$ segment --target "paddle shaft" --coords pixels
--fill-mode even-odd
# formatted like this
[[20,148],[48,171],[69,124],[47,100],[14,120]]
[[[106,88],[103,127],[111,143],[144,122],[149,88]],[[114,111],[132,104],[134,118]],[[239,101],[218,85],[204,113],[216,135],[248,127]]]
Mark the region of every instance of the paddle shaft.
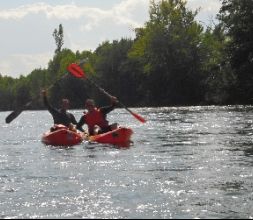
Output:
[[[102,88],[99,86],[93,81],[85,76],[85,74],[81,67],[77,64],[75,63],[71,63],[67,68],[70,73],[75,77],[85,80],[89,81],[92,85],[96,87],[101,92],[110,98],[114,97],[112,96]],[[143,123],[147,122],[146,121],[144,118],[136,113],[133,112],[125,106],[125,105],[118,101],[119,104],[129,112],[138,120]]]
[[[22,111],[29,107],[33,102],[33,101],[38,99],[39,97],[39,95],[37,96],[22,106],[18,108],[12,112],[7,116],[5,120],[7,124],[11,122],[22,113]],[[66,77],[68,76],[66,75],[65,75],[61,77],[56,81],[49,87],[46,89],[48,90],[52,88],[54,86],[61,80]]]
[[[92,80],[86,77],[85,76],[85,80],[89,81],[92,85],[96,87],[100,92],[104,94],[108,97],[110,98],[113,96],[111,95],[106,91],[98,85]],[[133,112],[122,103],[119,101],[118,100],[118,104],[119,104],[129,112],[132,114],[134,114]]]
[[[38,99],[40,97],[38,96],[37,96],[22,106],[18,108],[9,114],[6,118],[6,120],[5,118],[6,123],[10,123],[11,122],[22,113],[22,111],[29,107],[32,103],[33,101]],[[47,90],[51,89],[52,87],[56,85],[59,81],[68,76],[68,75],[66,72],[64,75],[55,81],[52,85],[47,88]],[[86,60],[84,59],[80,61],[79,64],[80,65],[86,62]]]

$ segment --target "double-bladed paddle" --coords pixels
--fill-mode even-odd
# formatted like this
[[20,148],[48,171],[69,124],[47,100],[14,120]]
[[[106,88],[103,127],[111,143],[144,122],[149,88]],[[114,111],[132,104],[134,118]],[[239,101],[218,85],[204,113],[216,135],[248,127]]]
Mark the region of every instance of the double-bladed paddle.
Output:
[[[34,100],[38,99],[38,97],[37,97],[33,99],[28,102],[22,106],[16,109],[7,116],[5,120],[7,124],[11,122],[16,118],[26,109],[31,105]],[[52,88],[54,85],[67,76],[66,72],[65,74],[53,83],[48,89]],[[84,59],[79,62],[79,65],[84,63],[87,61]]]
[[[19,107],[12,112],[6,117],[5,121],[9,124],[11,122],[21,114],[22,112],[23,111],[29,107],[33,102],[33,101],[38,99],[39,97],[40,96],[36,96],[36,97],[32,99],[28,102],[22,106]],[[57,80],[49,87],[46,89],[51,89],[54,85],[67,76],[68,75],[64,75]]]
[[21,112],[32,104],[32,101],[27,102],[24,106],[23,104],[23,106],[18,108],[12,112],[7,116],[5,120],[7,122],[5,123],[10,123],[12,121],[21,114]]
[[[95,83],[95,82],[88,78],[86,76],[84,72],[81,67],[77,64],[75,63],[71,63],[67,68],[68,71],[75,77],[85,79],[88,81],[97,88],[101,92],[110,98],[112,97],[111,95],[102,88]],[[146,121],[144,118],[136,113],[135,113],[125,106],[123,103],[119,102],[118,103],[130,113],[138,120],[143,123],[147,122]]]

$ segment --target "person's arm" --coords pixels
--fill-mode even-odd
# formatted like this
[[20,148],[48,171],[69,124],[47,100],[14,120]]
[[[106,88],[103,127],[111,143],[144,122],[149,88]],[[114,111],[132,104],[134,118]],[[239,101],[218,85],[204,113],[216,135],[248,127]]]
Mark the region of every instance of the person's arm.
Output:
[[72,113],[68,113],[70,114],[71,123],[75,125],[77,125],[78,124],[73,114]]
[[105,115],[112,111],[113,110],[114,110],[118,102],[117,98],[112,96],[111,99],[111,105],[109,106],[101,107],[100,109],[101,113],[103,113]]
[[106,106],[99,108],[101,113],[105,115],[112,111],[113,110],[114,110],[116,105],[111,104],[113,105],[109,106]]
[[47,98],[47,94],[45,90],[42,91],[44,105],[45,105],[49,112],[52,114],[58,113],[58,111],[50,105]]

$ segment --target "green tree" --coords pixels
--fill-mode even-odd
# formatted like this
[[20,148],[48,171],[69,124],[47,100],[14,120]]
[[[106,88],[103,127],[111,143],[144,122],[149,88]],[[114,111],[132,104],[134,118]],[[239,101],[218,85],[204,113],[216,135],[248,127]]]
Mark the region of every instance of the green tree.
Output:
[[253,92],[253,86],[252,88],[253,80],[253,37],[253,4],[252,0],[223,0],[221,9],[218,17],[220,21],[222,26],[224,27],[227,39],[226,48],[227,46],[227,56],[233,69],[234,69],[236,74],[237,80],[236,88],[234,92],[234,99],[239,103],[247,104],[252,102]]
[[148,93],[147,98],[148,105],[170,105],[195,104],[199,103],[203,100],[202,85],[203,77],[200,72],[201,62],[200,51],[201,35],[203,31],[203,27],[194,20],[195,16],[197,15],[197,11],[191,11],[186,8],[186,2],[182,0],[164,0],[156,4],[155,1],[151,1],[150,10],[150,20],[146,23],[144,28],[140,28],[136,30],[137,37],[132,50],[129,56],[137,58],[143,63],[144,71],[148,74],[146,88]]
[[236,78],[230,64],[227,60],[225,48],[226,42],[226,36],[224,35],[224,31],[221,25],[219,24],[214,27],[215,28],[208,27],[203,35],[202,40],[201,47],[203,52],[201,57],[204,61],[202,64],[202,71],[205,76],[205,93],[204,91],[205,97],[205,103],[210,104],[233,104],[232,97],[232,92],[234,88],[235,84]]
[[42,103],[40,97],[42,89],[45,89],[46,87],[46,79],[47,73],[48,73],[46,69],[34,69],[31,73],[27,75],[26,80],[27,78],[27,84],[28,84],[31,97],[32,101],[33,99],[32,106],[35,110],[36,109],[42,108]]
[[[137,67],[136,62],[128,58],[128,54],[133,44],[133,40],[129,39],[123,39],[119,40],[115,40],[111,43],[107,41],[103,43],[96,49],[95,53],[96,57],[94,66],[96,74],[95,75],[97,82],[110,93],[118,97],[122,101],[126,104],[136,105],[137,101],[139,104],[142,98],[138,95],[139,93],[137,89],[140,83],[140,78],[138,78],[135,67]],[[101,100],[105,98],[100,94],[94,91],[95,93],[96,99]]]
[[79,52],[75,53],[70,50],[65,48],[59,53],[54,56],[53,60],[50,60],[48,65],[47,76],[47,87],[51,87],[53,85],[49,94],[51,103],[58,103],[60,99],[65,97],[70,99],[72,104],[71,106],[76,108],[81,106],[82,108],[84,102],[83,100],[86,96],[86,88],[84,82],[81,80],[79,80],[72,76],[67,72],[67,66],[71,63],[77,62],[83,59],[91,57],[91,52],[87,51]]
[[26,76],[21,75],[18,80],[16,84],[15,85],[14,90],[15,98],[15,107],[19,107],[24,105],[25,104],[29,101],[31,100],[31,95],[29,86],[29,82]]
[[13,90],[14,85],[15,85],[17,80],[16,80],[11,77],[3,76],[0,73],[0,111],[4,111],[9,110],[14,108],[15,96]]
[[55,38],[56,48],[55,52],[56,54],[62,51],[61,50],[61,49],[64,43],[64,38],[63,40],[64,36],[62,23],[61,25],[60,23],[58,31],[56,28],[53,33],[54,40]]

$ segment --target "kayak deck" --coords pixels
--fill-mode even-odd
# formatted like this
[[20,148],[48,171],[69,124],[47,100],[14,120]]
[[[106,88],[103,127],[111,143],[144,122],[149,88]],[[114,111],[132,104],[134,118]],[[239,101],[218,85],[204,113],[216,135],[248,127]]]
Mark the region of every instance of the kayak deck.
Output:
[[68,128],[64,126],[60,126],[54,131],[49,131],[43,134],[42,138],[42,142],[47,145],[58,146],[71,146],[79,144],[83,141],[83,134],[79,132],[75,132],[68,129]]
[[47,145],[58,146],[71,146],[79,144],[84,140],[94,143],[110,144],[111,145],[124,146],[122,147],[128,146],[131,142],[131,137],[133,133],[133,130],[129,128],[124,127],[120,127],[112,131],[111,131],[104,133],[91,136],[88,136],[87,134],[70,130],[66,126],[60,125],[56,125],[54,128],[57,130],[49,131],[43,134],[42,138],[42,142]]
[[91,142],[95,142],[99,143],[116,145],[121,146],[127,146],[131,141],[131,137],[133,133],[133,130],[129,128],[121,127],[120,127],[116,129],[115,130],[104,133],[86,137],[86,141],[87,140]]

